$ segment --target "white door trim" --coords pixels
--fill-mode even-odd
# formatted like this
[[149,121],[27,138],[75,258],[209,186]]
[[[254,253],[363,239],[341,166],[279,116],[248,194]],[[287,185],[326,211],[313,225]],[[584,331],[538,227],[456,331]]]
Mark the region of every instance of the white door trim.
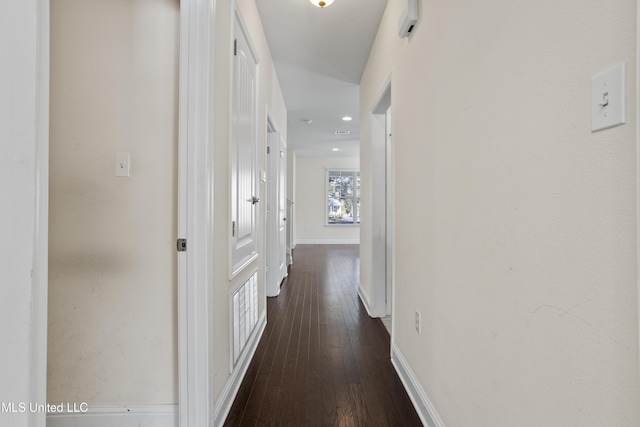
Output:
[[[211,119],[213,108],[213,64],[215,0],[181,0],[179,135],[179,235],[188,239],[188,252],[179,254],[179,315],[178,319],[179,389],[180,427],[212,426],[214,409],[211,353],[213,343],[211,324],[213,306],[208,293],[208,285],[213,279],[213,155],[213,124]],[[37,116],[36,162],[37,202],[35,216],[34,251],[33,308],[32,319],[31,386],[32,402],[44,402],[46,398],[48,259],[48,200],[49,170],[48,166],[49,148],[49,42],[50,38],[49,15],[49,0],[36,0],[36,11],[38,15]],[[29,423],[32,426],[44,426],[46,413],[33,413]]]
[[[371,151],[370,168],[371,174],[370,178],[371,186],[371,236],[372,240],[371,257],[371,282],[369,306],[371,310],[369,314],[373,317],[384,317],[392,312],[392,307],[387,304],[387,293],[393,302],[393,283],[388,284],[387,269],[391,266],[387,262],[387,255],[394,250],[386,247],[393,244],[387,222],[388,213],[386,199],[388,181],[387,174],[378,174],[373,172],[387,168],[386,114],[392,105],[391,76],[385,83],[379,96],[373,106],[370,113],[371,133]],[[373,188],[385,188],[384,195],[379,191],[373,192]]]
[[386,226],[386,291],[386,314],[390,316],[393,312],[393,285],[395,281],[395,236],[395,203],[393,203],[395,191],[394,164],[393,125],[393,110],[391,104],[385,114],[386,124],[385,129],[386,133],[385,144],[386,180],[385,184]]
[[212,119],[214,110],[214,35],[216,8],[216,0],[181,0],[179,118],[179,137],[178,184],[179,188],[178,237],[187,238],[187,251],[178,254],[178,321],[179,419],[181,427],[213,426],[214,417],[213,382],[213,306],[212,295],[209,290],[213,281],[214,205],[214,154],[214,123]]
[[278,280],[277,235],[277,224],[276,219],[278,215],[277,182],[278,182],[277,159],[276,154],[279,149],[279,135],[278,128],[267,107],[267,126],[265,138],[267,142],[266,147],[270,150],[270,154],[265,154],[267,174],[266,189],[265,212],[268,206],[269,213],[266,215],[265,230],[266,237],[265,250],[266,269],[269,270],[266,281],[266,296],[271,297],[278,296],[280,288]]
[[[50,7],[49,0],[37,0],[36,6],[37,20],[36,118],[35,125],[36,130],[35,153],[35,211],[34,219],[33,264],[31,329],[30,376],[30,398],[32,402],[46,402],[47,374],[48,283],[48,256],[49,186],[49,126],[50,26]],[[46,422],[46,413],[30,413],[29,426],[44,426]]]
[[277,177],[278,220],[277,224],[278,228],[277,241],[277,257],[278,271],[277,280],[279,289],[280,284],[287,275],[286,242],[287,200],[287,146],[285,141],[279,133],[278,144],[277,171],[278,179]]
[[[640,248],[640,0],[637,1],[636,36],[636,108],[635,112],[636,116],[636,203],[637,240],[637,248]],[[640,274],[637,273],[636,278],[638,289],[638,312],[640,313]],[[636,248],[636,252],[637,271],[640,272],[640,254]],[[640,337],[640,315],[638,317],[639,335]],[[640,364],[640,351],[638,363]],[[639,349],[640,347],[640,339],[639,341]]]

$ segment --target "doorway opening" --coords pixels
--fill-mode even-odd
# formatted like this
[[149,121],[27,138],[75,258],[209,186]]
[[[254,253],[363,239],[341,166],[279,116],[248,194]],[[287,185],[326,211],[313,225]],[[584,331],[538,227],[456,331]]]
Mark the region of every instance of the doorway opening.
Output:
[[374,316],[382,318],[392,337],[393,289],[394,245],[393,234],[394,198],[393,163],[392,100],[391,83],[389,79],[371,113],[371,170],[384,172],[372,174],[371,186],[377,190],[372,194],[372,306]]
[[278,296],[281,282],[287,274],[286,237],[287,206],[286,193],[287,150],[283,139],[275,123],[268,114],[267,118],[266,175],[267,179],[266,186],[267,198],[265,219],[266,237],[266,261],[265,271],[266,295],[270,297]]

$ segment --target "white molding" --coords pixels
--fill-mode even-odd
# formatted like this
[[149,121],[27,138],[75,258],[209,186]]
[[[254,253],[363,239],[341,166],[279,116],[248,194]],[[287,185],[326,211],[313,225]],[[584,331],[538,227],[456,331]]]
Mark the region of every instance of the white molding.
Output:
[[228,378],[217,400],[215,410],[214,421],[213,426],[222,426],[224,423],[251,361],[255,353],[256,349],[266,327],[266,310],[263,311],[252,335],[251,339],[237,363],[235,369]]
[[391,360],[423,424],[428,427],[445,427],[445,424],[439,416],[434,406],[423,389],[400,350],[394,343],[391,349]]
[[360,239],[297,239],[295,243],[296,245],[299,244],[360,244]]
[[378,317],[373,315],[372,314],[371,306],[370,306],[368,294],[364,288],[362,288],[361,284],[359,284],[358,289],[358,295],[364,306],[369,316],[373,318]]
[[[637,248],[640,248],[640,150],[640,62],[640,0],[637,1],[636,16],[636,89],[636,108],[635,112],[636,118],[636,226],[636,263],[637,271],[640,271],[640,253]],[[636,274],[636,283],[638,290],[637,312],[638,316],[638,329],[640,337],[640,274]],[[638,362],[640,366],[640,351],[638,351]],[[637,345],[640,350],[640,338]]]
[[[358,295],[364,306],[370,318],[382,318],[387,316],[386,310],[375,310],[371,303],[370,297],[366,290],[360,284],[358,288]],[[392,340],[393,338],[393,334],[391,334]]]
[[[276,221],[279,213],[278,206],[278,184],[279,180],[278,171],[278,161],[275,153],[280,149],[279,145],[280,135],[277,131],[267,132],[265,147],[269,147],[274,151],[270,154],[265,154],[265,158],[268,163],[267,168],[268,172],[265,202],[265,226],[266,244],[265,261],[268,261],[265,267],[269,268],[268,282],[266,282],[266,297],[274,297],[280,294],[280,281],[278,281],[279,272],[278,251],[278,241],[279,225]],[[268,123],[275,127],[273,120],[268,116]],[[267,220],[266,209],[268,205],[270,207],[268,221]]]
[[[640,271],[640,255],[637,248],[640,248],[640,215],[637,213],[640,213],[640,0],[637,1],[636,34],[636,108],[635,112],[636,116],[636,220],[637,224],[636,231],[636,238],[637,242],[636,249],[636,255],[637,271]],[[636,278],[638,290],[638,310],[640,314],[640,274]],[[638,316],[639,336],[640,334],[640,315]],[[640,350],[638,353],[638,361],[640,365]],[[639,340],[639,350],[640,348],[640,338]]]
[[[389,175],[393,172],[388,170],[389,162],[387,127],[387,113],[393,104],[392,75],[389,75],[370,111],[369,124],[371,138],[370,145],[370,177],[370,185],[369,190],[371,214],[369,228],[371,235],[371,246],[367,255],[370,260],[370,303],[373,311],[382,317],[386,316],[391,309],[389,299],[393,301],[392,269],[391,261],[388,257],[393,257],[393,226],[389,227],[391,218],[390,206],[386,202],[387,198],[391,196],[394,190],[390,185]],[[374,191],[375,188],[382,188],[384,193]],[[374,172],[382,170],[382,174]],[[387,270],[391,268],[391,273]]]
[[187,237],[187,252],[178,253],[178,335],[179,425],[183,427],[199,427],[210,426],[213,418],[213,303],[209,288],[213,281],[214,207],[214,124],[213,118],[214,98],[214,45],[216,0],[188,0],[180,2],[180,65],[179,110],[179,201],[178,227],[179,237]]
[[[36,118],[35,123],[36,140],[35,145],[35,213],[34,217],[33,264],[31,328],[30,373],[30,397],[32,402],[42,402],[46,401],[47,375],[48,293],[48,251],[49,191],[49,131],[50,29],[50,7],[49,0],[37,0],[36,6],[37,20]],[[40,412],[30,415],[29,426],[42,426],[45,422],[45,415]]]
[[[178,405],[126,405],[94,406],[88,405],[85,412],[73,412],[51,413],[47,414],[47,427],[111,427],[115,426],[122,427],[178,427]],[[85,410],[81,403],[77,403],[75,407],[78,411]]]
[[[248,268],[253,262],[259,258],[259,254],[258,251],[256,251],[246,257],[235,265],[230,266],[231,272],[229,276],[229,281],[235,278],[241,273],[248,269]],[[259,229],[258,225],[256,225],[256,229]]]

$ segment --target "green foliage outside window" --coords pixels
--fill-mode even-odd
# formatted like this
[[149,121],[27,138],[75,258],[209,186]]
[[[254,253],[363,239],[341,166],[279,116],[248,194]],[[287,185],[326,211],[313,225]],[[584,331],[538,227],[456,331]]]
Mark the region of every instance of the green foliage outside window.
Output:
[[359,215],[360,183],[359,171],[355,170],[328,170],[327,201],[327,224],[355,224],[360,222]]

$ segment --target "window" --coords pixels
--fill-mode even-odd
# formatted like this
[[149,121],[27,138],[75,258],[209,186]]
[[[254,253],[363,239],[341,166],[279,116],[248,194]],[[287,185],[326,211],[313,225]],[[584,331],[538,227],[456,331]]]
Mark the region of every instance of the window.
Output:
[[345,170],[327,169],[327,200],[326,225],[356,225],[360,223],[360,179],[359,170]]

